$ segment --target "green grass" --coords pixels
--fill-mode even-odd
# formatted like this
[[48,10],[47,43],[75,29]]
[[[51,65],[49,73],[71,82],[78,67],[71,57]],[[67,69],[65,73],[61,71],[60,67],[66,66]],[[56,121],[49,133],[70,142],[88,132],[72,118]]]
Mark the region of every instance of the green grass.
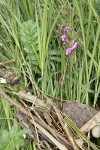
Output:
[[[100,11],[98,7],[100,3],[99,1],[91,0],[86,1],[84,0],[73,0],[71,3],[70,0],[60,0],[56,1],[52,0],[12,0],[5,0],[0,2],[0,62],[15,58],[16,62],[11,64],[4,67],[10,69],[17,71],[20,77],[20,83],[24,83],[24,85],[21,84],[19,89],[18,85],[13,89],[17,92],[21,87],[21,89],[26,88],[30,90],[35,95],[37,95],[37,87],[40,89],[41,93],[40,97],[43,99],[43,95],[49,95],[53,97],[57,100],[57,98],[61,99],[72,100],[76,99],[83,103],[91,105],[95,108],[100,98],[100,39],[100,17],[99,19]],[[65,52],[66,47],[63,46],[60,41],[59,36],[56,31],[59,24],[69,25],[72,29],[69,35],[69,39],[77,39],[78,45],[77,49],[73,53],[66,57]],[[0,106],[0,114],[1,118],[7,118],[12,117],[13,113],[12,113],[9,105],[1,97]],[[11,126],[15,123],[8,119],[0,121],[0,127],[11,129]],[[60,83],[60,79],[63,74],[65,74],[64,82],[63,87]],[[67,69],[65,67],[66,61],[68,61]],[[80,36],[78,37],[79,32]]]

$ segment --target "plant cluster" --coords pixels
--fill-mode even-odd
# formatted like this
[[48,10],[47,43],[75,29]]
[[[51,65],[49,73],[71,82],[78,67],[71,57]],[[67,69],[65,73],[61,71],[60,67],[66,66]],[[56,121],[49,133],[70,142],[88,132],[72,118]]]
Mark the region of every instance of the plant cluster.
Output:
[[68,45],[67,49],[66,50],[66,55],[69,55],[77,46],[77,42],[76,42],[73,40],[72,39],[69,43],[68,35],[67,37],[68,32],[72,29],[68,26],[60,25],[58,29],[57,30],[58,34],[59,32],[63,35],[60,36],[60,38],[63,43],[63,44]]

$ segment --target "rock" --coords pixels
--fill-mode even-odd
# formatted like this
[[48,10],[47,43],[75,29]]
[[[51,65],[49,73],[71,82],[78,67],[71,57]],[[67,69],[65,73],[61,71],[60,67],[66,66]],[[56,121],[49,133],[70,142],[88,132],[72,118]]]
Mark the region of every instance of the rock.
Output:
[[6,83],[11,84],[12,84],[12,85],[17,83],[19,81],[19,77],[13,72],[12,71],[0,70],[0,77],[2,77],[5,81],[6,79]]
[[62,113],[69,117],[70,117],[71,120],[75,123],[78,128],[80,128],[90,120],[97,112],[96,110],[91,107],[84,104],[82,104],[77,101],[73,100],[74,101],[67,101],[62,104]]
[[92,132],[92,136],[95,138],[100,138],[100,123],[94,127],[91,132]]

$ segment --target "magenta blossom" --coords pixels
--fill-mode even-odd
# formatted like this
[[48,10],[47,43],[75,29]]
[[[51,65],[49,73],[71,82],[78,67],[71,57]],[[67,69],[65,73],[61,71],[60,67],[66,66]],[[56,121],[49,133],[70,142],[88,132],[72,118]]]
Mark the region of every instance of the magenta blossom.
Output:
[[77,46],[77,42],[76,42],[73,40],[72,40],[69,45],[69,48],[66,49],[66,55],[69,55]]
[[60,37],[62,42],[64,43],[62,44],[65,44],[67,40],[67,38],[66,34],[62,34],[64,35],[60,35],[62,36]]
[[59,32],[63,29],[64,25],[59,25],[58,30],[57,28],[57,32]]
[[62,25],[58,25],[60,26],[58,27],[57,32],[60,32],[62,29],[64,32],[68,32],[72,29],[68,26]]
[[62,29],[63,29],[64,25],[60,25],[59,28]]
[[64,29],[65,32],[68,32],[72,29],[68,26],[65,26]]

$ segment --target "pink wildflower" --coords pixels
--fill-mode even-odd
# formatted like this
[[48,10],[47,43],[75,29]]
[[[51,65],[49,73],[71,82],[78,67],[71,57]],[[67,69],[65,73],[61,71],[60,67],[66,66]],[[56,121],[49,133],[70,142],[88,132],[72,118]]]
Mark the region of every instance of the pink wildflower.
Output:
[[68,26],[65,26],[64,29],[65,32],[68,32],[72,29]]
[[57,30],[57,32],[60,32],[62,29],[64,32],[68,32],[72,29],[68,26],[60,25],[59,26]]
[[69,55],[77,46],[77,42],[76,42],[73,40],[72,40],[69,45],[69,46],[66,50],[66,55]]
[[64,25],[59,25],[58,30],[57,28],[57,32],[59,32],[63,29]]
[[64,25],[60,25],[59,28],[62,29],[63,29]]
[[67,38],[66,34],[62,34],[64,35],[60,35],[62,36],[60,37],[62,42],[65,44],[67,40]]

